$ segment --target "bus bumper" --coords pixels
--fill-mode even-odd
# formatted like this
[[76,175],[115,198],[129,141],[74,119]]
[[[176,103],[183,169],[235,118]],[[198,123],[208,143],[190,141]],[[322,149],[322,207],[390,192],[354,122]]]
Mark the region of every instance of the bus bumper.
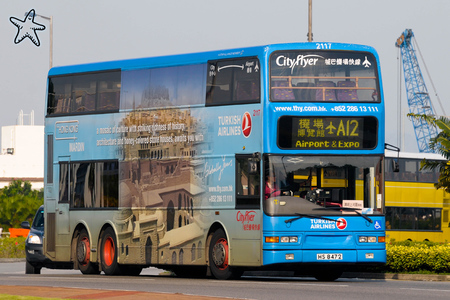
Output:
[[263,250],[263,265],[267,265],[283,263],[346,263],[353,264],[357,263],[374,264],[386,263],[386,250],[365,249],[363,250],[275,250]]

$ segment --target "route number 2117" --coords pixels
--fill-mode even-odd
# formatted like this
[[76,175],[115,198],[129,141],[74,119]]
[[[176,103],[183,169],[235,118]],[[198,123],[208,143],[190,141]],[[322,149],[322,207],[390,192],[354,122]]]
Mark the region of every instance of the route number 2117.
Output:
[[316,49],[331,49],[331,45],[333,44],[329,43],[316,43]]

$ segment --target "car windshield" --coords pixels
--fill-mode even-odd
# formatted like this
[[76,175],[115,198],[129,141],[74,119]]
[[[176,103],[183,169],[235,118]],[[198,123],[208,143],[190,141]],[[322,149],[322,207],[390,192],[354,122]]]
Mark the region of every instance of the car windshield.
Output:
[[383,158],[379,156],[278,156],[272,155],[265,158],[265,199],[264,207],[267,214],[272,215],[291,215],[300,214],[321,215],[354,214],[360,213],[367,214],[382,213],[384,204],[383,197],[384,190],[383,181]]
[[37,212],[34,218],[32,225],[32,227],[39,228],[45,227],[44,226],[44,209],[42,208],[40,208]]

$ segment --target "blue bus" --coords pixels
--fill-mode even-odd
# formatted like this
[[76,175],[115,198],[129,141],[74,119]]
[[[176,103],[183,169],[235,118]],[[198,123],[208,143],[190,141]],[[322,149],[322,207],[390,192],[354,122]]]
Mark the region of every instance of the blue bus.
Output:
[[320,280],[335,280],[349,267],[384,264],[386,260],[384,204],[384,104],[380,67],[377,52],[369,46],[333,43],[291,43],[199,53],[95,63],[51,68],[48,75],[47,108],[45,122],[45,256],[56,262],[70,262],[84,274],[135,275],[150,266],[171,270],[179,276],[205,276],[209,274],[219,279],[238,278],[246,270],[287,270],[314,276]]

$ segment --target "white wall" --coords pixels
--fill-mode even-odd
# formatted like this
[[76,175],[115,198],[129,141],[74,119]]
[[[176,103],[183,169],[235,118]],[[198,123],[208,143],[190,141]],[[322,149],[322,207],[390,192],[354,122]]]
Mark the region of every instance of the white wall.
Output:
[[[13,126],[6,126],[2,127],[1,155],[0,156],[0,188],[8,185],[12,178],[25,180],[29,180],[32,184],[33,188],[39,189],[43,187],[44,167],[44,126],[24,125],[15,125]],[[7,149],[13,149],[13,154],[8,154]]]

